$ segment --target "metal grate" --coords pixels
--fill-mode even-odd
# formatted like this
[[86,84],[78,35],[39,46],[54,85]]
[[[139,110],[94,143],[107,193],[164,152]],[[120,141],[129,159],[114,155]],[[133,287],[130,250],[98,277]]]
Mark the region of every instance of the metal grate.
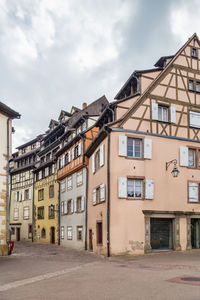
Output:
[[200,277],[184,277],[180,279],[183,281],[196,282],[200,282]]

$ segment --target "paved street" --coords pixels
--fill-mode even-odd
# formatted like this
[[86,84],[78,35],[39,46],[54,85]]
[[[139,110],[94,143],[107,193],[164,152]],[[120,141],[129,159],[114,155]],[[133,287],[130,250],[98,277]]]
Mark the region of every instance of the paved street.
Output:
[[[83,251],[77,251],[54,245],[46,245],[27,243],[16,243],[14,254],[9,257],[0,257],[0,300],[21,299],[96,299],[136,299],[140,300],[145,299],[165,299],[176,300],[181,299],[196,300],[200,300],[200,250],[193,250],[185,253],[171,252],[155,253],[144,256],[130,257],[121,257],[107,258],[99,257],[94,254]],[[191,280],[190,277],[198,277]]]

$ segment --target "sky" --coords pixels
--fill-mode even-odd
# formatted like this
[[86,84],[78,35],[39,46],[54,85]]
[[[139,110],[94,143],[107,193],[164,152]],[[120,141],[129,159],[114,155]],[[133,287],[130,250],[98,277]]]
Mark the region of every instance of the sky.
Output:
[[80,108],[83,102],[90,103],[105,94],[109,101],[111,101],[134,70],[152,68],[158,59],[162,56],[175,54],[178,50],[195,31],[200,35],[200,5],[198,0],[168,0],[162,1],[156,0],[43,0],[0,0],[0,100],[21,114],[21,119],[13,122],[15,129],[13,136],[13,149],[46,131],[51,119],[58,119],[61,110],[70,111],[72,104]]

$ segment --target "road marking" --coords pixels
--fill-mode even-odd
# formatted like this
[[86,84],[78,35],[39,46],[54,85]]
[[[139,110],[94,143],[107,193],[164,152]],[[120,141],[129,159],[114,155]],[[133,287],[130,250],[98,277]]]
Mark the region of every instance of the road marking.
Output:
[[16,281],[6,284],[0,286],[0,292],[9,290],[15,288],[20,287],[25,285],[30,284],[44,280],[52,278],[58,276],[64,275],[68,273],[76,271],[84,267],[91,265],[97,264],[97,262],[92,262],[94,263],[89,263],[77,266],[69,269],[64,269],[59,271],[48,273],[41,275],[25,279]]

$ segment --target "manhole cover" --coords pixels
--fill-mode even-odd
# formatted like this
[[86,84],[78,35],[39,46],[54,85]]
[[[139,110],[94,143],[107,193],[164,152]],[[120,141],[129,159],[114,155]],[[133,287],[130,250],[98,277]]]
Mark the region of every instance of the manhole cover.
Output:
[[180,279],[183,281],[196,282],[200,282],[200,277],[185,277]]

